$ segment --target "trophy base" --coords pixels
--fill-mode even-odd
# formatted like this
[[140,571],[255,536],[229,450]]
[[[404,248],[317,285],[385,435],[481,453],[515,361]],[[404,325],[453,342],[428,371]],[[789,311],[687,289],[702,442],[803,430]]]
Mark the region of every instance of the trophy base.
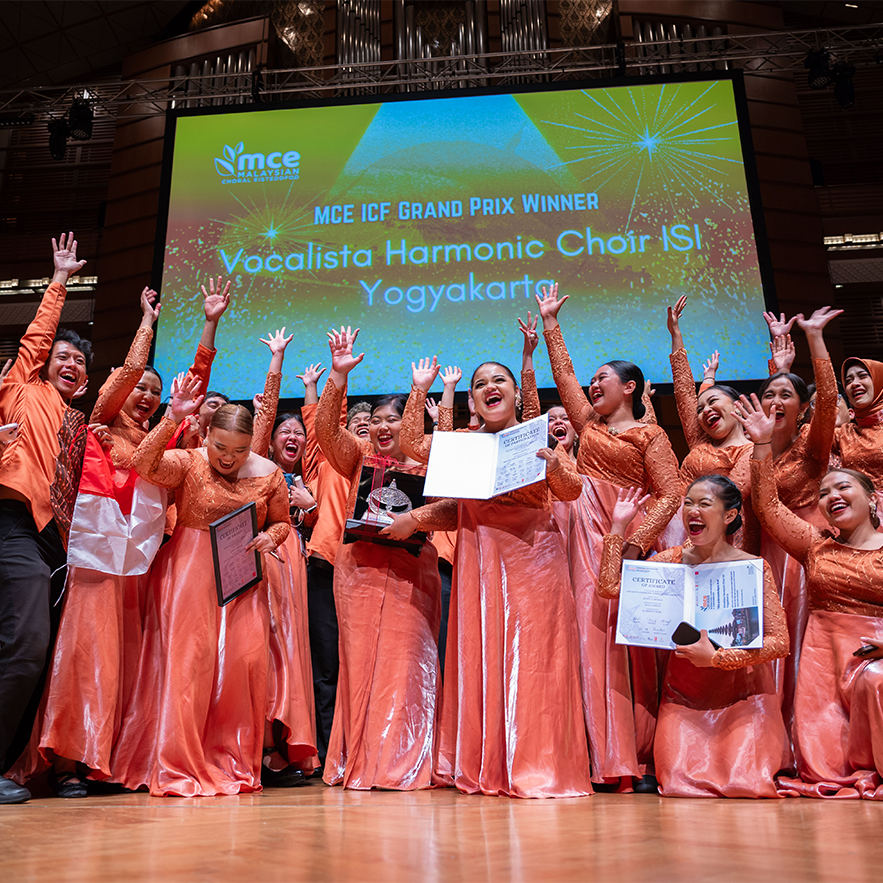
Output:
[[343,536],[343,542],[348,543],[364,541],[376,544],[401,548],[418,558],[421,553],[423,547],[428,538],[427,533],[417,532],[405,540],[397,540],[379,534],[387,525],[356,519],[347,519]]

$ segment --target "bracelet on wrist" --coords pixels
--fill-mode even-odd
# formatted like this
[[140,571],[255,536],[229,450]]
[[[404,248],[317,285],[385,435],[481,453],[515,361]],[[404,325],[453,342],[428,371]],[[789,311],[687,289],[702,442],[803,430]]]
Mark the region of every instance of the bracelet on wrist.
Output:
[[772,439],[765,441],[758,441],[754,442],[755,447],[756,446],[760,446],[771,445],[772,443]]

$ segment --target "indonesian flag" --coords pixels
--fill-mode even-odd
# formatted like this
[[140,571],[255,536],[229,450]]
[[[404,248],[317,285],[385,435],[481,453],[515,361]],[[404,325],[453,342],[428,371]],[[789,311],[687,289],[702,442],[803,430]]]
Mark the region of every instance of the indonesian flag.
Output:
[[71,525],[68,548],[68,565],[86,568],[109,574],[127,576],[146,573],[162,541],[166,514],[166,490],[141,479],[134,470],[116,469],[94,434],[89,430],[83,461],[82,476]]

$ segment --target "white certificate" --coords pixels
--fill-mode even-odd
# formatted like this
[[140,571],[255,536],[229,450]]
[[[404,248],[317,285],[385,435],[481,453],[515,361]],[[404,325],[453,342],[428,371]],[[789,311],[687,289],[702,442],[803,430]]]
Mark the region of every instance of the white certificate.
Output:
[[535,455],[539,449],[548,446],[548,414],[495,433],[471,432],[434,432],[424,488],[424,496],[472,499],[487,499],[543,480],[546,475],[546,461]]

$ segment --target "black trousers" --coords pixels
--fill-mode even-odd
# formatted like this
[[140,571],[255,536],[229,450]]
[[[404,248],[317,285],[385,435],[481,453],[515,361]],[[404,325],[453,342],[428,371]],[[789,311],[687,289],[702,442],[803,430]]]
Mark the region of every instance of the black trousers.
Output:
[[6,769],[15,761],[27,738],[16,738],[16,731],[29,730],[39,701],[39,688],[52,638],[52,572],[66,564],[65,551],[54,520],[39,532],[25,503],[11,500],[0,500],[0,769]]
[[440,667],[440,672],[443,678],[444,674],[449,614],[451,595],[453,566],[443,558],[438,559],[438,568],[441,581],[441,616],[438,647]]
[[339,670],[339,633],[333,589],[334,566],[323,560],[313,557],[308,561],[307,570],[309,631],[316,715],[317,747],[320,762],[324,767],[333,721]]

